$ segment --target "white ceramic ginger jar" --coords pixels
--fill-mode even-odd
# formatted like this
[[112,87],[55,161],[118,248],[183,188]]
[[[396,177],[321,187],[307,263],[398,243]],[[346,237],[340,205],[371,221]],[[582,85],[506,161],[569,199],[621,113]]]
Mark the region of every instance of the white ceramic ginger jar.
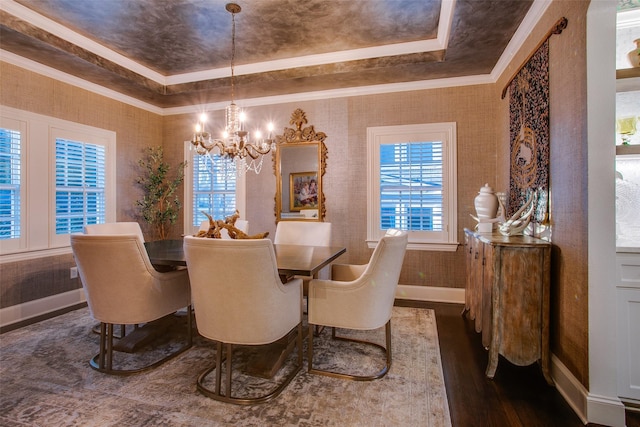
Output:
[[492,188],[486,183],[480,190],[474,201],[477,217],[479,219],[493,219],[497,217],[499,206],[498,199]]

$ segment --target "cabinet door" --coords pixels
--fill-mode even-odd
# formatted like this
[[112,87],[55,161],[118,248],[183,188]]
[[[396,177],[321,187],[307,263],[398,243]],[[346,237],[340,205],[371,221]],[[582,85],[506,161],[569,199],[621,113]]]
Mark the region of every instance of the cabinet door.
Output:
[[543,307],[545,267],[544,251],[540,248],[524,247],[502,247],[496,255],[499,259],[498,284],[500,295],[499,313],[494,311],[494,316],[499,316],[501,326],[499,352],[514,364],[521,366],[532,364],[542,357],[542,349]]
[[482,321],[483,315],[482,306],[483,262],[484,244],[476,238],[473,237],[471,266],[472,294],[472,319],[475,319],[475,328],[476,332],[480,332],[482,327]]
[[473,238],[468,232],[465,232],[465,246],[466,272],[465,295],[465,309],[469,314],[470,319],[471,317],[472,295],[473,282],[472,281],[472,270]]
[[633,399],[640,400],[640,289],[627,288],[629,289],[617,288],[618,325],[619,329],[618,358],[619,362],[618,377],[618,391],[620,396]]
[[485,348],[489,347],[491,341],[492,323],[492,289],[495,275],[494,272],[494,258],[495,250],[494,246],[484,243],[483,256],[482,288],[481,307],[482,314],[481,318],[482,338],[482,344]]

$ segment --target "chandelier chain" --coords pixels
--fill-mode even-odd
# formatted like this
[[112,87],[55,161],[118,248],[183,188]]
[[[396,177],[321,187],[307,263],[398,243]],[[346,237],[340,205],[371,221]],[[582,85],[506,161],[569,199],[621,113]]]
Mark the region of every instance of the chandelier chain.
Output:
[[235,39],[236,29],[235,16],[235,12],[232,12],[232,43],[231,66],[231,101],[234,102],[235,98],[235,74],[234,70],[235,64],[235,56],[236,48]]

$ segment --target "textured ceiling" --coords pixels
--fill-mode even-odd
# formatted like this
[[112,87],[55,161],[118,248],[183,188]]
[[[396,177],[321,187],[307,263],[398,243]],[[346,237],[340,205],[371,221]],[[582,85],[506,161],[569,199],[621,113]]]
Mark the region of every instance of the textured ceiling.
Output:
[[[532,0],[307,0],[247,0],[237,2],[243,9],[236,17],[236,99],[250,98],[354,87],[486,74],[490,73],[531,6]],[[224,0],[3,0],[0,15],[0,48],[21,56],[160,107],[172,107],[224,101],[230,98],[231,15],[226,9]]]

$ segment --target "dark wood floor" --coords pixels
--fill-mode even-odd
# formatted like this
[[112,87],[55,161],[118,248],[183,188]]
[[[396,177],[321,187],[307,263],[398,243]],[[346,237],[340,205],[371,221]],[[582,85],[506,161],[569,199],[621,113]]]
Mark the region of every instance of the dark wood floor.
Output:
[[[479,334],[474,331],[473,322],[461,316],[463,305],[407,301],[396,301],[396,305],[435,309],[443,371],[452,423],[454,427],[480,426],[501,427],[547,427],[560,426],[564,427],[583,426],[582,422],[554,387],[547,385],[537,364],[527,367],[518,367],[501,358],[494,379],[488,379],[484,374],[488,359],[488,353],[482,346]],[[640,427],[640,414],[627,412],[627,427]]]

